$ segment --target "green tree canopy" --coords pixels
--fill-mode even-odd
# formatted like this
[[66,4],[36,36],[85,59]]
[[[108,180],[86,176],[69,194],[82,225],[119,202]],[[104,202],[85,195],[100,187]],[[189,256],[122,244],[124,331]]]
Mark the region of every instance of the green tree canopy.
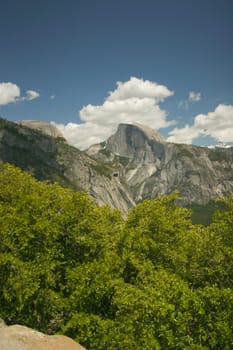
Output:
[[48,182],[38,182],[30,175],[11,165],[0,163],[0,317],[11,323],[21,323],[48,333],[64,333],[74,338],[89,349],[123,349],[177,349],[207,349],[233,349],[232,322],[233,316],[232,267],[233,198],[224,199],[227,211],[215,213],[212,225],[206,227],[191,224],[191,211],[176,206],[177,194],[145,201],[137,205],[129,214],[127,219],[123,220],[119,212],[108,208],[95,206],[86,193],[73,191]]

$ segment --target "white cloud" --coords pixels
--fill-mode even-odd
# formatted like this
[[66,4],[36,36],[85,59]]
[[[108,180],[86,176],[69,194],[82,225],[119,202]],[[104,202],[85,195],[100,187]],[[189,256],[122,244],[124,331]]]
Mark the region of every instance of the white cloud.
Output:
[[85,149],[91,145],[98,143],[106,139],[114,130],[115,132],[114,128],[109,135],[109,127],[107,126],[99,125],[95,123],[85,123],[83,124],[69,123],[65,125],[52,122],[52,124],[56,125],[59,128],[70,144],[75,146],[81,149]]
[[9,82],[4,82],[0,83],[0,105],[6,105],[10,103],[16,102],[20,95],[20,89],[16,84]]
[[189,108],[190,103],[195,103],[201,100],[201,93],[199,92],[190,91],[188,97],[188,99],[187,100],[183,100],[179,101],[178,106],[178,108],[186,110],[190,109]]
[[103,104],[98,106],[89,104],[81,109],[80,114],[80,119],[84,122],[81,124],[68,123],[67,125],[57,125],[61,130],[69,142],[79,148],[84,149],[95,143],[105,140],[115,131],[119,123],[129,123],[138,122],[149,126],[153,128],[158,129],[174,125],[175,121],[166,121],[167,113],[157,104],[173,94],[167,87],[150,81],[132,77],[128,82],[118,82],[117,87],[114,91],[110,92]]
[[190,91],[189,94],[189,98],[187,99],[191,102],[197,102],[201,100],[201,93],[199,92]]
[[108,101],[113,101],[124,100],[132,98],[140,98],[138,99],[149,98],[154,99],[156,102],[163,101],[163,99],[170,96],[174,93],[165,86],[147,80],[139,79],[135,77],[131,77],[129,81],[125,82],[117,82],[117,89],[109,93]]
[[51,100],[55,99],[56,96],[55,95],[51,95],[50,98]]
[[194,122],[191,126],[187,125],[183,128],[176,128],[169,132],[169,136],[167,140],[170,142],[185,143],[192,143],[192,141],[198,137],[203,136],[210,136],[217,141],[226,142],[233,142],[233,105],[229,105],[219,104],[213,112],[209,112],[208,114],[200,114],[195,117]]
[[30,90],[26,91],[26,96],[21,97],[20,94],[21,96],[20,88],[16,84],[9,82],[3,82],[1,83],[0,84],[0,105],[6,105],[10,103],[14,103],[14,102],[27,100],[30,101],[40,96],[39,93],[33,90]]
[[30,101],[35,99],[39,97],[40,95],[39,93],[33,90],[28,90],[27,92],[26,90],[26,95],[24,99],[27,100],[29,100]]
[[201,133],[194,127],[188,126],[190,125],[185,125],[185,127],[181,128],[175,128],[171,131],[169,132],[169,136],[167,139],[168,142],[181,143],[187,144],[191,144],[193,140],[194,139],[198,137]]

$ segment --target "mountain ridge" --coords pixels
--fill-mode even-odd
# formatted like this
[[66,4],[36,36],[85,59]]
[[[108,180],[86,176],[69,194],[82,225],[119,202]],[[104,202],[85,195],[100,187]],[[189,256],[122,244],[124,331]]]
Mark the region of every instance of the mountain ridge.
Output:
[[92,146],[86,151],[81,151],[67,143],[62,136],[52,136],[50,131],[46,134],[46,128],[42,131],[37,128],[30,127],[30,123],[26,125],[0,120],[0,159],[4,162],[9,162],[33,173],[38,180],[52,180],[77,190],[86,190],[98,204],[120,209],[123,214],[127,216],[127,211],[140,201],[162,195],[166,195],[178,189],[181,197],[180,204],[184,205],[199,204],[205,204],[220,197],[233,194],[233,149],[212,149],[190,145],[168,143],[158,132],[139,124],[119,124],[117,131],[105,141]]
[[[106,162],[113,163],[119,160],[119,165],[122,175],[130,188],[130,192],[136,202],[148,198],[153,198],[159,195],[166,195],[178,189],[183,198],[182,203],[186,205],[192,203],[205,204],[212,200],[232,193],[233,189],[233,170],[232,166],[233,156],[233,149],[211,149],[204,147],[190,145],[169,143],[159,137],[157,132],[155,138],[150,137],[153,130],[147,135],[141,128],[134,124],[120,124],[116,133],[109,138],[102,146],[95,146],[97,151],[92,153],[93,158]],[[125,158],[122,166],[121,157]]]

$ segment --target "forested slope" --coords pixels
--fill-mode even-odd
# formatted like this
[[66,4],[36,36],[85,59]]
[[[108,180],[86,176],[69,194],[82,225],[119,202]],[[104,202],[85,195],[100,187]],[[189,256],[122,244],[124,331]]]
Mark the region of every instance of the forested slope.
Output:
[[95,206],[84,192],[78,193],[47,182],[38,182],[28,174],[9,164],[0,164],[0,315],[8,324],[19,323],[50,333],[62,333],[72,337],[88,349],[124,350],[129,349],[233,349],[232,327],[233,309],[232,273],[233,269],[233,198],[225,199],[226,210],[215,214],[213,223],[207,227],[192,224],[190,219],[191,211],[175,206],[176,194],[142,202],[132,209],[127,219],[123,220],[119,211]]

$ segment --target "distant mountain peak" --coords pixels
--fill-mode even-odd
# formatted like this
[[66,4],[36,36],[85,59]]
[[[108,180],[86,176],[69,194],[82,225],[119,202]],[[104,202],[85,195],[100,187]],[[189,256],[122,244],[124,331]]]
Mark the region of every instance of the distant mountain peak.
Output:
[[106,147],[112,154],[119,155],[131,158],[134,158],[136,154],[144,152],[146,148],[156,144],[160,145],[164,145],[166,142],[164,138],[156,131],[146,126],[142,125],[138,123],[130,124],[126,124],[120,123],[115,134],[109,137],[109,138],[106,142]]
[[134,122],[136,123],[123,123],[119,124],[119,128],[123,126],[128,126],[132,125],[132,126],[137,128],[138,129],[143,132],[146,137],[147,138],[161,143],[165,143],[166,141],[162,135],[157,131],[151,128],[150,127],[140,123]]
[[60,137],[65,138],[61,131],[53,124],[49,122],[40,121],[36,120],[22,120],[15,122],[20,125],[25,126],[31,129],[37,130],[45,134],[55,138]]
[[143,125],[139,123],[120,123],[118,126],[117,131],[112,135],[104,142],[90,146],[87,152],[90,156],[96,156],[100,152],[104,150],[109,150],[112,154],[124,156],[131,158],[135,156],[135,153],[140,152],[144,149],[146,145],[152,144],[157,145],[159,144],[161,147],[166,144],[166,141],[160,133],[147,126]]

